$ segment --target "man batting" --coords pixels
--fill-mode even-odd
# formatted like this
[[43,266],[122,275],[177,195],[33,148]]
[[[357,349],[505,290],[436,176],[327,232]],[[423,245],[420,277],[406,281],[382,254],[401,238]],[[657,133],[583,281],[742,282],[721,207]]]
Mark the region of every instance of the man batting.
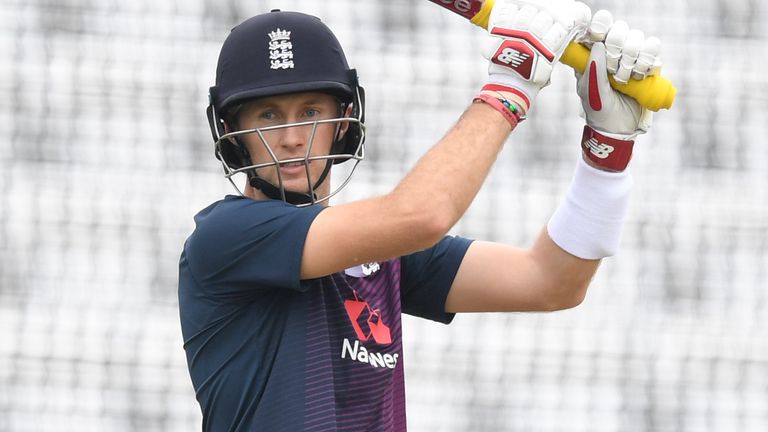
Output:
[[[319,18],[296,12],[273,11],[250,18],[234,28],[222,46],[207,111],[216,151],[227,176],[242,193],[222,198],[195,215],[196,228],[185,243],[180,261],[179,286],[180,316],[189,371],[203,415],[204,431],[404,431],[406,427],[401,312],[449,324],[459,312],[550,311],[574,307],[581,302],[601,259],[616,253],[632,182],[627,169],[635,137],[649,130],[650,113],[629,97],[613,91],[607,78],[621,70],[609,66],[616,59],[631,74],[643,74],[642,65],[621,58],[625,37],[591,22],[591,12],[584,4],[570,0],[498,0],[490,14],[487,41],[479,49],[488,60],[488,81],[447,132],[388,194],[331,206],[329,200],[349,179],[332,186],[330,172],[337,163],[357,164],[365,155],[365,98],[355,70],[350,68],[338,40]],[[447,235],[476,196],[510,133],[526,119],[564,49],[575,37],[593,44],[586,72],[578,77],[577,93],[586,114],[581,154],[566,197],[529,249]],[[243,186],[231,179],[240,172],[248,178]],[[611,41],[611,55],[606,56],[605,39]]]

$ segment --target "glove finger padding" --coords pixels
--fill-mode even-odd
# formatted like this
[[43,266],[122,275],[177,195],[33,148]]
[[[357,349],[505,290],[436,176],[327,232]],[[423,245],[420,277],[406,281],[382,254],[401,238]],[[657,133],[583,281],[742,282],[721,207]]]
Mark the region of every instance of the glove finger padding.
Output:
[[650,75],[656,75],[659,73],[661,66],[661,61],[659,56],[661,48],[661,41],[655,37],[650,37],[646,39],[640,52],[634,69],[632,72],[632,78],[635,79],[641,80]]
[[583,42],[587,43],[591,48],[591,44],[595,42],[600,42],[604,41],[614,22],[613,15],[608,11],[603,9],[596,12],[593,16],[589,25]]
[[577,92],[581,99],[581,103],[586,115],[587,124],[596,130],[618,139],[630,140],[649,129],[652,117],[652,112],[641,107],[635,100],[612,89],[608,79],[606,49],[604,43],[595,43],[592,48],[585,73],[577,76]]
[[643,47],[645,40],[643,32],[636,29],[631,29],[628,34],[624,42],[623,50],[621,48],[621,56],[614,79],[618,82],[625,84],[627,83],[635,70],[638,57]]
[[660,56],[661,42],[657,37],[646,37],[642,31],[630,28],[626,22],[621,20],[615,21],[611,12],[603,9],[597,11],[593,16],[585,33],[576,40],[589,48],[596,42],[604,42],[607,50],[607,69],[617,82],[626,84],[631,79],[641,80],[650,75],[657,75],[660,71],[662,64]]
[[619,68],[619,62],[622,56],[622,51],[630,31],[628,24],[624,21],[620,20],[615,22],[607,34],[604,43],[606,48],[607,66],[607,70],[612,74],[616,74]]

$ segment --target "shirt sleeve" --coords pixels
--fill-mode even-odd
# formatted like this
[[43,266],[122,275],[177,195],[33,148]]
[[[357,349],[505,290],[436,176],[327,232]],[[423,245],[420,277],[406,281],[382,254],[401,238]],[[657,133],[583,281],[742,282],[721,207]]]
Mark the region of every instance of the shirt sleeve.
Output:
[[434,246],[425,250],[401,258],[401,292],[402,312],[409,314],[447,324],[453,320],[455,314],[446,312],[445,303],[449,292],[460,265],[472,240],[460,237],[446,236]]
[[210,294],[222,299],[230,297],[236,299],[250,295],[260,289],[282,288],[301,291],[300,269],[306,235],[314,219],[324,207],[316,205],[299,208],[280,201],[259,201],[238,197],[228,197],[195,216],[196,228],[185,244],[185,252],[190,270],[197,281]]

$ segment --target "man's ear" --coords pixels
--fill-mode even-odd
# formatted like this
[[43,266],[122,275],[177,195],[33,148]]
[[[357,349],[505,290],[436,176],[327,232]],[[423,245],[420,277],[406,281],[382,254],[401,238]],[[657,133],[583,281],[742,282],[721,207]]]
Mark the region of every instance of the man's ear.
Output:
[[224,120],[222,120],[222,124],[224,128],[225,133],[229,133],[233,131],[234,130],[230,125],[228,121]]
[[[340,126],[338,136],[339,140],[343,139],[345,135],[349,128],[349,121],[340,122]],[[354,104],[350,103],[341,117],[347,118],[351,116],[353,111],[353,105]]]
[[[222,120],[222,124],[224,129],[225,134],[227,134],[233,132],[234,130],[226,120]],[[231,137],[229,138],[228,138],[230,142],[236,145],[238,145],[238,143],[235,137]]]

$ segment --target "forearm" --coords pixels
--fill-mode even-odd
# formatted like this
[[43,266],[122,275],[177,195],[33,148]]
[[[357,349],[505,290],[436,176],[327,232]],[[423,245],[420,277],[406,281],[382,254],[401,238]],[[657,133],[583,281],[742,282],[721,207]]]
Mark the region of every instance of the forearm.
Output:
[[579,258],[558,247],[544,229],[534,244],[529,248],[523,249],[504,244],[478,240],[473,242],[463,259],[446,300],[446,311],[451,312],[501,312],[552,311],[575,307],[583,301],[588,286],[599,265],[600,260],[588,260]]
[[547,282],[542,285],[547,293],[544,310],[557,310],[575,307],[583,301],[588,287],[601,262],[601,259],[583,259],[571,254],[560,247],[552,240],[545,229],[541,233],[530,251],[530,255],[540,270],[539,275]]
[[[514,2],[496,3],[488,20],[491,29],[483,46],[483,55],[488,61],[489,80],[477,97],[483,103],[473,103],[457,123],[440,142],[421,159],[413,170],[391,194],[391,201],[402,204],[406,209],[416,208],[424,212],[431,222],[430,235],[441,236],[453,226],[467,209],[481,187],[509,133],[526,115],[534,98],[549,81],[553,65],[573,35],[587,24],[589,12],[587,7],[568,0],[546,3],[535,13],[521,12]],[[546,17],[535,22],[537,35],[528,32],[537,17]],[[538,34],[547,36],[540,39]]]
[[482,185],[512,129],[511,125],[498,111],[484,103],[472,103],[458,121],[439,142],[422,157],[411,171],[398,185],[389,196],[392,200],[407,208],[417,208],[438,225],[437,231],[447,232],[459,219],[467,209]]

